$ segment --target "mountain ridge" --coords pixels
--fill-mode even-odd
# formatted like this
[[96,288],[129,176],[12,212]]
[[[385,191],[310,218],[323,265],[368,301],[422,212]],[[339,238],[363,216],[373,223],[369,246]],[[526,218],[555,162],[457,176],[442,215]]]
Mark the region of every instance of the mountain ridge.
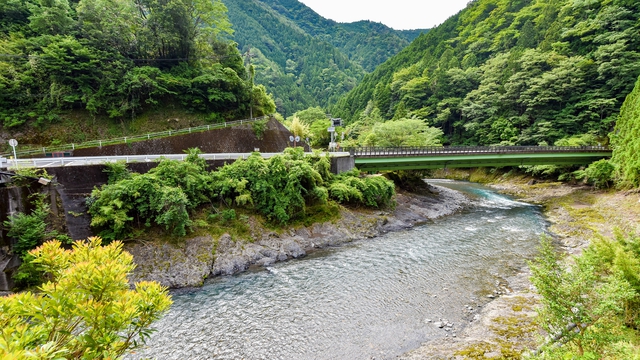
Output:
[[235,31],[233,39],[244,54],[251,55],[251,62],[256,66],[256,83],[263,84],[274,96],[278,111],[287,117],[296,111],[315,106],[326,107],[352,88],[367,72],[409,44],[409,40],[423,30],[398,31],[381,24],[364,20],[345,24],[324,18],[308,7],[296,0],[225,0],[228,10],[228,15]]
[[365,76],[356,87],[330,108],[331,113],[352,123],[367,117],[371,109],[377,109],[385,120],[408,118],[417,118],[444,131],[448,144],[525,145],[555,142],[565,138],[587,134],[592,142],[603,141],[612,129],[624,98],[631,90],[640,72],[640,39],[636,36],[640,29],[640,2],[629,0],[594,1],[544,0],[477,0],[439,26],[420,36],[407,47]]

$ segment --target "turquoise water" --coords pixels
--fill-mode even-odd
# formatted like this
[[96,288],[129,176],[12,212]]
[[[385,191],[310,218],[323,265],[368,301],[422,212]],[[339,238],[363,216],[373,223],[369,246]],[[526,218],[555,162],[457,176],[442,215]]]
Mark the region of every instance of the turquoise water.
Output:
[[[234,276],[215,278],[200,289],[173,293],[174,304],[168,315],[155,325],[158,330],[144,348],[128,358],[135,359],[372,359],[393,358],[418,346],[426,340],[452,335],[467,324],[499,282],[524,265],[524,260],[534,254],[540,234],[545,231],[546,223],[537,207],[516,201],[477,184],[446,181],[428,181],[466,193],[472,199],[466,210],[407,231],[397,232],[339,247],[317,251],[303,259],[279,263],[270,267]],[[453,323],[453,328],[449,333],[432,324],[441,318]]]

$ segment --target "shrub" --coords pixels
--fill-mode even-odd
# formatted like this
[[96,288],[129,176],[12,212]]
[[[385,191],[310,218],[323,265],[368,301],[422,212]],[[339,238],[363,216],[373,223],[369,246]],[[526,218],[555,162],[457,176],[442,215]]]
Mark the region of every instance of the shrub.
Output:
[[613,179],[613,175],[615,169],[611,162],[605,159],[604,159],[591,163],[585,170],[585,175],[588,183],[593,184],[597,188],[609,187],[610,184]]
[[104,163],[105,169],[102,171],[108,174],[108,184],[112,184],[120,180],[128,178],[130,174],[125,161],[120,161],[112,163]]
[[103,247],[99,238],[90,238],[73,244],[73,250],[62,250],[60,242],[51,241],[30,252],[32,262],[44,270],[49,281],[41,286],[38,293],[24,292],[0,298],[0,357],[10,359],[36,358],[41,359],[114,359],[145,342],[151,332],[150,325],[165,313],[172,303],[166,289],[154,282],[139,282],[131,290],[126,275],[134,269],[133,257],[122,250],[122,243],[115,242]]
[[258,120],[254,121],[251,125],[255,135],[258,140],[262,139],[267,127],[268,120],[264,119],[266,120]]
[[101,236],[108,240],[130,236],[135,224],[147,226],[161,226],[179,236],[185,235],[191,224],[189,212],[202,205],[217,202],[228,207],[236,206],[250,208],[265,216],[270,221],[282,225],[304,217],[307,205],[325,204],[329,198],[340,202],[375,207],[390,205],[394,192],[394,183],[382,177],[361,177],[357,170],[338,176],[331,175],[329,158],[316,154],[306,157],[302,148],[288,148],[283,153],[266,160],[258,153],[254,153],[245,160],[241,159],[210,173],[205,170],[206,163],[198,155],[199,151],[191,149],[185,162],[162,160],[157,167],[144,174],[132,174],[92,192],[92,196],[87,202],[92,219],[91,225],[102,229]]
[[622,340],[623,336],[620,331],[624,323],[625,305],[630,304],[639,296],[623,273],[611,266],[603,255],[611,251],[599,251],[596,247],[592,246],[572,264],[565,263],[556,252],[549,238],[544,237],[541,242],[540,254],[534,263],[530,264],[532,273],[531,280],[539,294],[543,296],[539,310],[539,322],[549,335],[558,339],[565,345],[560,348],[552,346],[543,346],[543,358],[573,358],[572,353],[587,358],[596,358],[594,354],[602,354],[604,349]]

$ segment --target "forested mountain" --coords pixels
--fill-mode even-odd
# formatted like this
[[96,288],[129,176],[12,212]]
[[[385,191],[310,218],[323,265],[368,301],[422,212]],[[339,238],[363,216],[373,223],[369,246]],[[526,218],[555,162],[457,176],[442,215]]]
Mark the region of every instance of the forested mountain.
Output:
[[265,85],[274,95],[278,111],[287,116],[298,110],[318,105],[325,106],[335,102],[342,95],[353,88],[366,72],[371,70],[406,46],[421,31],[396,31],[381,24],[365,21],[348,24],[337,23],[322,17],[297,0],[224,0],[229,10],[229,17],[235,31],[233,37],[244,53],[249,52],[256,69],[256,82]]
[[421,33],[429,31],[424,29],[410,30],[395,30],[383,24],[369,21],[361,21],[350,23],[340,23],[322,17],[298,0],[261,0],[261,2],[268,5],[274,10],[293,22],[307,33],[316,38],[332,44],[351,59],[362,66],[367,72],[371,72],[380,64],[403,49]]
[[134,118],[136,114],[151,106],[171,104],[188,112],[201,112],[213,120],[248,116],[252,106],[254,115],[273,112],[274,106],[263,86],[254,87],[251,77],[235,44],[223,38],[232,31],[226,13],[227,9],[221,0],[175,0],[169,1],[135,0],[5,0],[0,3],[0,128],[16,127],[28,122],[42,125],[56,120],[60,110],[81,109],[93,114],[104,114],[114,118]]
[[352,123],[367,119],[372,113],[385,119],[417,118],[443,130],[448,142],[455,144],[526,144],[551,143],[574,134],[593,134],[596,139],[611,131],[626,95],[631,91],[640,72],[640,3],[636,0],[474,0],[462,11],[438,27],[419,37],[409,46],[365,77],[360,84],[331,109],[333,114],[347,119]]

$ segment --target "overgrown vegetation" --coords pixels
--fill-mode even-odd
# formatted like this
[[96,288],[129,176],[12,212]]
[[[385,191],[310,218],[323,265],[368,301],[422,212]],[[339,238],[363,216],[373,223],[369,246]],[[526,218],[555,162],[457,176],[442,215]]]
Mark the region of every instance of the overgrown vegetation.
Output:
[[613,240],[602,238],[597,239],[578,257],[572,258],[572,263],[560,257],[549,238],[542,238],[539,258],[531,264],[533,284],[543,297],[539,311],[539,322],[549,335],[538,358],[545,359],[567,358],[575,355],[586,358],[594,358],[631,359],[640,357],[640,350],[633,339],[640,326],[640,314],[638,310],[640,302],[640,242],[638,237],[617,235]]
[[[20,267],[13,273],[12,278],[19,289],[38,285],[42,282],[42,269],[30,262],[31,258],[30,251],[48,240],[57,239],[63,243],[70,244],[72,240],[68,235],[61,233],[50,226],[51,218],[50,205],[46,202],[47,196],[43,193],[34,192],[29,196],[27,208],[32,210],[25,212],[18,212],[1,224],[7,230],[7,236],[18,240],[11,248],[11,252],[19,257],[22,261]],[[12,186],[25,187],[33,191],[32,183],[34,182],[33,178],[51,178],[44,169],[22,168],[15,172],[23,176],[15,176]]]
[[634,89],[628,96],[622,107],[615,129],[611,135],[611,143],[614,151],[611,161],[615,166],[616,177],[620,186],[627,188],[640,186],[640,153],[640,79],[639,77]]
[[[207,172],[205,160],[199,157],[199,150],[191,149],[185,162],[162,160],[157,167],[144,174],[131,173],[94,191],[88,200],[89,212],[92,217],[91,223],[105,239],[124,239],[132,236],[135,230],[158,225],[174,235],[184,236],[193,224],[190,214],[200,207],[206,206],[212,209],[213,219],[234,220],[235,216],[234,208],[246,208],[257,212],[274,224],[283,225],[306,217],[307,207],[332,201],[358,206],[383,207],[390,205],[394,194],[394,183],[381,177],[363,177],[356,171],[334,176],[330,171],[330,160],[321,154],[305,156],[302,148],[287,148],[284,153],[266,160],[257,152],[245,160],[241,159],[216,171]],[[120,165],[112,165],[119,169]]]
[[233,32],[226,16],[226,8],[222,1],[182,0],[167,2],[119,0],[4,1],[0,9],[0,126],[6,129],[20,126],[28,122],[41,126],[59,120],[59,111],[66,109],[83,109],[94,115],[104,114],[117,119],[132,118],[146,108],[167,102],[176,104],[188,111],[206,113],[210,121],[247,116],[251,105],[256,116],[273,112],[275,105],[263,86],[253,86],[236,45],[223,38]]
[[265,120],[258,120],[251,123],[252,128],[258,140],[262,140],[262,139],[267,128],[268,119],[263,119]]
[[524,145],[544,143],[551,144],[560,139],[577,134],[592,134],[603,139],[612,129],[624,98],[631,90],[640,72],[639,31],[640,2],[632,0],[581,1],[567,0],[550,1],[543,0],[480,0],[470,2],[465,9],[436,28],[418,37],[413,43],[365,77],[360,84],[330,109],[332,114],[353,123],[358,122],[369,106],[378,110],[383,120],[416,118],[443,131],[449,144],[462,145],[476,145],[509,144]]
[[122,250],[122,243],[115,242],[103,247],[99,238],[90,238],[85,241],[75,242],[72,250],[64,250],[59,241],[50,241],[30,252],[30,263],[39,266],[46,275],[47,282],[40,287],[38,293],[22,292],[0,298],[0,356],[4,359],[117,359],[127,351],[142,345],[152,332],[150,326],[168,310],[172,302],[165,288],[154,282],[138,282],[132,290],[126,278],[134,267],[132,256]]

